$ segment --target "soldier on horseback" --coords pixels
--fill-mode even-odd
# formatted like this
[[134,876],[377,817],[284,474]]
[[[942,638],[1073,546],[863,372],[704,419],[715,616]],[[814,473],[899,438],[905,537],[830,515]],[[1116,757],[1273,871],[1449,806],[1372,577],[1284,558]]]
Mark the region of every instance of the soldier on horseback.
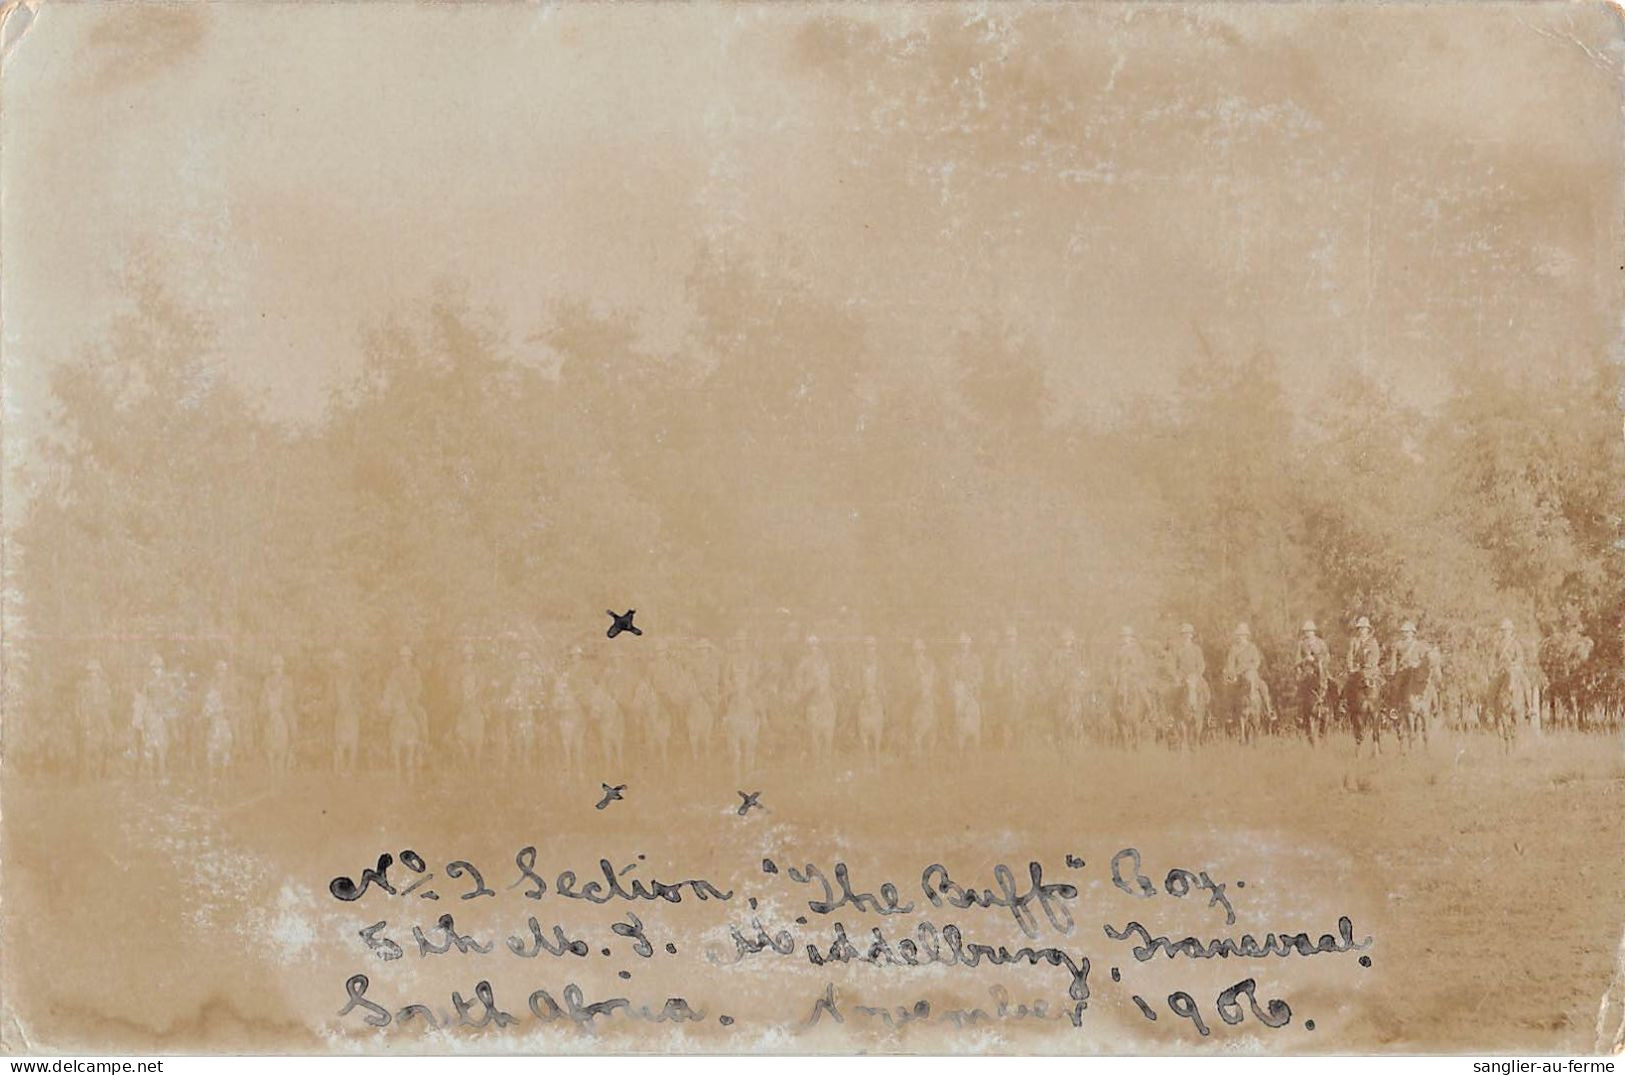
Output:
[[1491,690],[1491,711],[1503,741],[1509,748],[1525,715],[1528,682],[1524,666],[1524,652],[1511,619],[1502,619],[1493,656],[1493,676]]
[[1088,669],[1078,648],[1075,632],[1069,627],[1063,630],[1061,647],[1051,656],[1050,680],[1054,685],[1061,723],[1059,731],[1062,740],[1072,745],[1081,744],[1084,738],[1090,686]]
[[236,733],[235,693],[232,687],[228,661],[217,660],[201,706],[200,723],[205,737],[205,757],[211,777],[218,779],[232,763]]
[[1028,736],[1029,706],[1033,689],[1033,679],[1026,652],[1021,645],[1016,626],[1010,625],[1006,629],[1004,642],[995,656],[991,672],[994,700],[989,738],[1007,746],[1025,741]]
[[266,761],[272,773],[285,774],[292,764],[298,740],[297,713],[294,702],[294,685],[286,670],[285,658],[280,654],[274,654],[271,659],[271,670],[263,682],[260,697],[260,706],[264,731],[262,738]]
[[1113,669],[1113,713],[1118,741],[1124,745],[1135,745],[1138,741],[1141,725],[1148,719],[1150,711],[1149,667],[1146,655],[1139,643],[1132,627],[1124,626],[1121,632],[1121,642],[1115,657]]
[[104,778],[112,772],[118,751],[118,738],[114,728],[112,691],[99,660],[92,658],[85,665],[86,676],[77,687],[75,704],[81,747],[79,757],[85,775],[95,778]]
[[754,771],[760,734],[760,723],[757,706],[755,681],[758,665],[746,631],[741,628],[736,634],[731,645],[723,675],[724,689],[723,722],[726,740],[735,775],[742,776]]
[[1407,620],[1402,624],[1400,637],[1390,650],[1387,669],[1391,684],[1399,736],[1415,739],[1418,735],[1426,742],[1428,731],[1427,711],[1430,701],[1429,691],[1434,663],[1431,657],[1431,648],[1417,638],[1415,624]]
[[815,634],[807,637],[807,652],[798,664],[794,677],[794,688],[804,705],[805,726],[810,732],[815,756],[826,762],[833,756],[837,716],[831,665]]
[[865,637],[860,678],[861,696],[858,706],[858,728],[860,745],[867,759],[873,762],[880,758],[885,735],[886,714],[884,699],[884,687],[877,641],[873,636]]
[[971,748],[979,751],[982,741],[982,722],[981,691],[983,683],[983,670],[980,656],[973,651],[973,642],[969,633],[961,633],[959,651],[950,662],[950,693],[954,711],[956,747],[961,751]]
[[917,637],[913,642],[914,674],[916,690],[910,730],[914,754],[924,756],[934,749],[937,742],[937,676],[936,667],[926,650],[926,643]]
[[335,771],[342,773],[352,772],[356,766],[361,735],[362,715],[360,688],[353,665],[347,653],[341,649],[336,649],[331,653],[326,704],[332,715],[334,732],[333,741],[333,762]]
[[1262,678],[1262,653],[1252,641],[1249,625],[1242,623],[1235,629],[1233,642],[1227,654],[1223,676],[1230,698],[1232,718],[1238,725],[1242,741],[1248,741],[1256,734],[1257,726],[1270,711],[1268,692]]
[[1173,667],[1177,690],[1176,710],[1178,717],[1176,732],[1187,742],[1199,742],[1205,733],[1210,699],[1210,690],[1205,677],[1206,667],[1205,656],[1201,647],[1195,640],[1195,627],[1187,623],[1180,627],[1181,639],[1173,654]]
[[391,764],[397,773],[414,773],[421,764],[428,737],[427,714],[422,702],[423,684],[421,675],[413,663],[414,653],[408,644],[399,648],[397,663],[387,676],[380,708],[388,721]]
[[459,755],[464,764],[478,769],[483,762],[486,733],[486,687],[473,642],[465,641],[462,650],[463,663],[457,680],[458,692],[458,711],[456,733]]
[[169,751],[173,733],[171,727],[175,720],[179,703],[180,687],[177,677],[166,671],[162,656],[154,654],[149,664],[149,677],[138,689],[133,700],[133,725],[136,732],[141,768],[160,779],[167,779]]
[[1376,719],[1378,701],[1382,683],[1381,649],[1373,634],[1369,618],[1362,616],[1355,622],[1355,636],[1350,639],[1346,659],[1346,677],[1342,688],[1346,711],[1353,730],[1357,754],[1363,741],[1365,731],[1370,731],[1375,752],[1380,752],[1380,726]]
[[1330,686],[1331,664],[1329,649],[1312,620],[1306,620],[1302,626],[1296,650],[1295,667],[1298,696],[1298,724],[1312,745],[1325,736],[1327,728],[1327,700]]

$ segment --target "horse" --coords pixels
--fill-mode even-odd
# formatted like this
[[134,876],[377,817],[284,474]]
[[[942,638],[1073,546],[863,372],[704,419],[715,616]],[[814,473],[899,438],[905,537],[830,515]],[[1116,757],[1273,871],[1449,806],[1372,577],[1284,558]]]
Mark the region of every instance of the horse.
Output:
[[1225,689],[1227,697],[1226,718],[1227,728],[1235,732],[1243,743],[1253,742],[1265,718],[1271,711],[1266,688],[1259,678],[1247,676],[1239,676],[1233,679],[1225,679]]
[[1061,733],[1063,741],[1071,748],[1076,749],[1084,743],[1091,717],[1097,711],[1093,703],[1099,701],[1092,697],[1088,678],[1080,666],[1067,675],[1061,691]]
[[1311,665],[1307,670],[1300,670],[1297,680],[1298,704],[1298,727],[1312,746],[1318,741],[1326,738],[1332,707],[1332,682]]
[[1210,689],[1205,678],[1199,675],[1192,675],[1176,681],[1170,687],[1167,707],[1172,716],[1170,731],[1171,745],[1187,747],[1201,741],[1208,730],[1212,698]]
[[1439,661],[1436,651],[1430,651],[1425,664],[1399,668],[1391,682],[1390,706],[1396,733],[1402,742],[1414,743],[1419,737],[1425,746],[1428,740],[1430,717],[1437,702],[1439,671]]
[[1114,722],[1114,737],[1120,746],[1135,747],[1139,743],[1142,727],[1149,721],[1151,706],[1149,691],[1142,685],[1126,677],[1118,682],[1114,691],[1112,714]]
[[1340,691],[1343,712],[1350,724],[1353,732],[1357,751],[1363,742],[1365,732],[1369,729],[1375,751],[1381,753],[1381,732],[1380,709],[1381,681],[1376,675],[1355,669],[1349,672],[1342,683]]
[[1527,687],[1525,680],[1516,670],[1504,670],[1497,673],[1491,685],[1487,708],[1493,724],[1501,738],[1504,749],[1509,751],[1517,736],[1519,727],[1526,717]]

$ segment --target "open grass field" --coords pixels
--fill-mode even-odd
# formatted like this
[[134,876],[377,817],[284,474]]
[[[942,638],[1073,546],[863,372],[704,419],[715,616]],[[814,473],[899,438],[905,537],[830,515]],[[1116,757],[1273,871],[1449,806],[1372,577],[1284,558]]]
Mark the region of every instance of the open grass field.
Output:
[[[243,778],[227,786],[69,783],[13,773],[4,780],[4,1041],[11,1051],[241,1049],[850,1051],[854,1050],[1592,1052],[1625,921],[1625,754],[1617,737],[1554,734],[1522,740],[1508,756],[1489,735],[1444,735],[1425,750],[1355,761],[1347,740],[1314,750],[1295,740],[1213,746],[1193,754],[1099,750],[1075,757],[1026,753],[824,772],[791,758],[771,759],[746,787],[721,768],[635,766],[620,774],[438,770],[422,776]],[[812,965],[803,946],[829,950],[837,920],[864,951],[878,925],[894,951],[924,917],[988,944],[1050,946],[1091,961],[1089,1005],[1073,1027],[1065,966]],[[1140,961],[1102,929],[1140,921],[1151,935],[1337,934],[1340,915],[1370,948],[1305,956]],[[1038,938],[1026,938],[1008,908],[928,906],[921,871],[938,862],[964,887],[996,888],[994,866],[1005,862],[1024,891],[1035,859],[1048,882],[1076,885],[1070,934],[1050,926],[1034,901]],[[587,902],[559,897],[560,871],[602,881],[600,857],[646,882],[706,878],[732,900]],[[414,894],[336,900],[327,883],[411,848],[435,877]],[[787,867],[814,864],[832,880],[835,861],[847,862],[855,895],[892,882],[913,913],[886,916],[853,902],[822,915],[808,907],[824,890],[792,880]],[[564,1010],[567,984],[579,984],[584,1004],[621,995],[659,1015],[668,997],[683,997],[696,1019],[650,1023],[627,1016],[537,1019],[526,1000],[542,989]],[[516,1022],[505,1027],[401,1025],[397,1009],[414,1001],[453,1018],[452,990],[472,1004],[481,979]],[[556,922],[590,951],[521,959],[504,948],[534,915],[548,939]],[[1217,994],[1252,976],[1262,1012],[1277,997],[1292,1008],[1285,1026],[1265,1027],[1242,997],[1236,1026],[1219,1017]],[[493,951],[420,956],[411,926],[437,941],[436,918],[450,912],[458,934],[493,943]],[[347,978],[361,971],[393,1020],[379,1032],[344,1007]],[[1112,884],[1112,857],[1132,846],[1158,895],[1141,899]],[[1201,890],[1177,899],[1165,890],[1174,867],[1223,883],[1235,922]],[[770,935],[790,930],[795,951],[738,956],[730,925],[756,938],[755,917]],[[514,854],[529,844],[549,892],[529,900]],[[387,962],[368,949],[358,931],[377,921],[406,954]],[[494,894],[465,901],[473,878],[446,876],[452,860],[472,862]],[[652,955],[608,927],[631,911],[642,920]],[[1172,992],[1189,993],[1209,1034],[1168,1009]],[[600,780],[628,784],[624,799],[597,810]],[[738,790],[760,791],[761,808],[740,816]],[[398,861],[388,875],[399,891],[414,878]]]

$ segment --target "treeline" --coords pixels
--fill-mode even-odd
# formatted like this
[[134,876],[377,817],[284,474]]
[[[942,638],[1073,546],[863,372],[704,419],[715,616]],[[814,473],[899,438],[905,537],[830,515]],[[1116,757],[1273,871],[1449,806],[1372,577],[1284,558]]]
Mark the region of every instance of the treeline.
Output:
[[831,305],[777,275],[713,259],[690,276],[697,328],[674,354],[646,354],[625,317],[571,306],[551,309],[542,339],[514,343],[512,326],[450,298],[369,331],[358,376],[334,390],[320,421],[275,421],[225,369],[210,327],[141,278],[101,349],[55,368],[53,429],[23,462],[24,497],[7,504],[11,687],[26,690],[70,677],[92,651],[128,639],[141,663],[157,639],[231,650],[240,662],[279,650],[541,634],[565,644],[601,633],[604,607],[638,606],[640,623],[726,638],[738,626],[768,623],[907,638],[1030,623],[1104,641],[1129,622],[1151,637],[1190,621],[1212,645],[1245,620],[1268,651],[1286,646],[1307,617],[1335,638],[1356,614],[1370,615],[1385,638],[1407,617],[1450,654],[1482,651],[1503,616],[1535,645],[1551,691],[1584,705],[1621,698],[1625,459],[1620,437],[1619,370],[1602,355],[1522,369],[1482,357],[1449,365],[1436,405],[1416,406],[1378,379],[1350,369],[1297,384],[1270,355],[1215,356],[1196,346],[1173,392],[1160,389],[1096,419],[1062,407],[1049,365],[1009,326],[990,321],[930,360],[878,353],[860,309]]

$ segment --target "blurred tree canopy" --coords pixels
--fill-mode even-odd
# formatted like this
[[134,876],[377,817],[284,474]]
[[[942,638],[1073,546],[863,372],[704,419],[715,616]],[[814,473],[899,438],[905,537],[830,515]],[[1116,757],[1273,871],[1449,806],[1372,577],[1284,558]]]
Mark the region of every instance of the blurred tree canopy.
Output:
[[879,353],[862,309],[831,306],[780,273],[708,256],[688,280],[697,328],[673,354],[645,354],[618,313],[559,305],[538,339],[516,346],[502,320],[451,296],[368,331],[359,376],[335,390],[320,421],[276,422],[228,375],[208,325],[173,303],[149,275],[131,277],[129,312],[111,325],[103,348],[55,368],[53,433],[22,464],[27,500],[8,516],[9,573],[24,649],[111,636],[343,643],[597,631],[604,606],[637,605],[645,619],[718,634],[774,611],[908,636],[1024,622],[1071,626],[1096,639],[1130,621],[1153,633],[1190,621],[1214,645],[1244,620],[1268,647],[1284,647],[1307,616],[1336,638],[1355,615],[1370,614],[1385,637],[1406,617],[1448,648],[1481,648],[1501,616],[1512,616],[1558,679],[1618,696],[1625,562],[1618,368],[1606,358],[1524,370],[1480,358],[1452,365],[1443,404],[1421,409],[1353,368],[1309,396],[1286,384],[1268,352],[1223,357],[1196,346],[1177,389],[1093,419],[1051,409],[1046,361],[998,319],[969,320],[952,353],[930,360]]

